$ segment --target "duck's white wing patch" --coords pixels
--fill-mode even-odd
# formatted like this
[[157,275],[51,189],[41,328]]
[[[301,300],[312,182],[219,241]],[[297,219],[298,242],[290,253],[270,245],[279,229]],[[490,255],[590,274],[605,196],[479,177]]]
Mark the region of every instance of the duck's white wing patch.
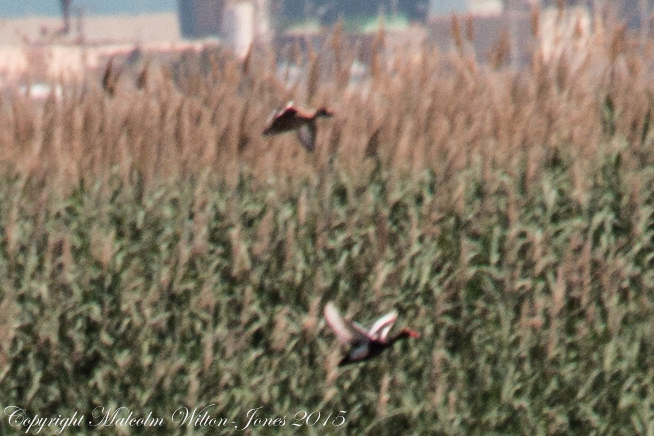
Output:
[[360,343],[368,342],[369,338],[363,329],[359,326],[354,325],[351,321],[342,319],[337,309],[333,303],[329,302],[325,307],[324,314],[326,321],[341,342],[350,345]]
[[368,332],[369,336],[374,339],[383,341],[386,340],[387,336],[397,319],[398,314],[395,310],[385,315],[375,322]]

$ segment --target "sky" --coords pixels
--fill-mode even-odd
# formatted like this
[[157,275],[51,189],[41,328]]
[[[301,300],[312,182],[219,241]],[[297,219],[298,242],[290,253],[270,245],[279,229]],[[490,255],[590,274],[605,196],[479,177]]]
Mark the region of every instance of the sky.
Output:
[[[176,11],[177,7],[177,0],[73,0],[73,8],[82,6],[88,15],[114,14],[118,13],[133,14],[147,12],[169,12]],[[57,16],[61,13],[59,0],[0,0],[0,18],[5,18],[22,17],[31,15],[52,16]]]
[[[73,7],[83,7],[87,15],[117,14],[118,13],[131,14],[159,12],[172,12],[177,11],[177,0],[73,0]],[[11,18],[35,15],[46,16],[59,16],[61,12],[59,0],[0,0],[0,18]],[[459,10],[466,1],[460,0],[430,0],[432,9],[449,13],[452,9]]]

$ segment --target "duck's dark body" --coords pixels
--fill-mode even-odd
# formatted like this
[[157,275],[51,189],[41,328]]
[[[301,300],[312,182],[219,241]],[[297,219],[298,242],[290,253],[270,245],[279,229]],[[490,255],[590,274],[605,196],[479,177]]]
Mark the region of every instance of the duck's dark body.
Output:
[[366,348],[362,350],[362,349],[353,347],[347,355],[340,361],[338,366],[345,366],[351,364],[360,362],[374,358],[380,355],[383,351],[392,346],[392,343],[382,343],[377,341],[373,341],[368,344],[361,345]]

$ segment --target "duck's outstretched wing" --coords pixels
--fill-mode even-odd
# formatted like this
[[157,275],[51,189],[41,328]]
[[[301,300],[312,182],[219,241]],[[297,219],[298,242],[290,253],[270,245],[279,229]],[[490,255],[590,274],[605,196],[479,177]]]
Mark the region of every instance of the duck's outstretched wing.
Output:
[[382,341],[382,342],[386,340],[387,336],[397,319],[398,315],[397,311],[393,310],[393,311],[385,315],[379,319],[373,324],[368,333],[371,338]]
[[266,127],[264,131],[263,130],[263,135],[270,135],[278,133],[282,133],[287,130],[284,126],[284,124],[288,123],[288,120],[294,118],[298,113],[297,109],[293,106],[293,102],[291,100],[284,108],[274,111],[269,117],[266,123]]
[[317,132],[315,122],[310,122],[303,125],[297,130],[297,135],[299,140],[304,147],[308,152],[313,152],[315,149],[315,143]]
[[324,313],[326,321],[341,342],[350,345],[360,344],[369,342],[370,338],[366,332],[358,325],[341,317],[338,310],[332,302],[330,302],[325,306]]

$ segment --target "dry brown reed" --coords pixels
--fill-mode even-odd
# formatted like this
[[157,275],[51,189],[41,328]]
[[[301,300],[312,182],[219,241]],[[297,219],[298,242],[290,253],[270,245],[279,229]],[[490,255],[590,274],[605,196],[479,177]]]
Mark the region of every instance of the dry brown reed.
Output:
[[[384,33],[376,34],[369,49],[349,45],[338,27],[326,45],[306,50],[296,46],[285,61],[298,75],[285,83],[272,53],[251,52],[243,65],[226,50],[212,49],[199,55],[185,54],[177,63],[149,62],[131,79],[115,77],[119,69],[112,60],[105,69],[103,93],[99,82],[88,83],[81,89],[64,84],[65,94],[60,100],[54,94],[43,104],[19,95],[5,94],[0,108],[2,164],[24,174],[48,179],[59,185],[118,172],[127,180],[137,172],[147,181],[164,178],[197,176],[207,170],[234,184],[242,174],[253,175],[260,183],[308,177],[325,169],[333,155],[337,156],[341,168],[364,181],[377,160],[385,167],[415,174],[428,167],[450,180],[478,156],[488,169],[502,168],[510,173],[527,165],[527,185],[537,177],[542,167],[562,147],[579,162],[574,169],[579,192],[587,170],[584,159],[600,152],[603,135],[620,133],[641,152],[633,159],[647,159],[641,149],[650,144],[638,135],[645,122],[641,115],[651,104],[651,75],[641,51],[631,43],[624,29],[616,29],[608,40],[599,29],[585,50],[563,50],[560,56],[545,61],[541,51],[535,50],[530,64],[517,71],[503,67],[510,47],[505,37],[497,47],[491,65],[479,65],[464,47],[464,33],[472,34],[471,22],[463,32],[457,18],[452,19],[456,51],[444,54],[426,44],[410,53],[394,53],[384,48]],[[267,139],[259,134],[269,113],[289,98],[305,106],[328,105],[337,115],[333,121],[321,122],[316,155],[307,155],[292,135]],[[367,73],[360,77],[351,77],[357,56],[367,62]],[[612,113],[608,119],[601,110],[604,106]]]

